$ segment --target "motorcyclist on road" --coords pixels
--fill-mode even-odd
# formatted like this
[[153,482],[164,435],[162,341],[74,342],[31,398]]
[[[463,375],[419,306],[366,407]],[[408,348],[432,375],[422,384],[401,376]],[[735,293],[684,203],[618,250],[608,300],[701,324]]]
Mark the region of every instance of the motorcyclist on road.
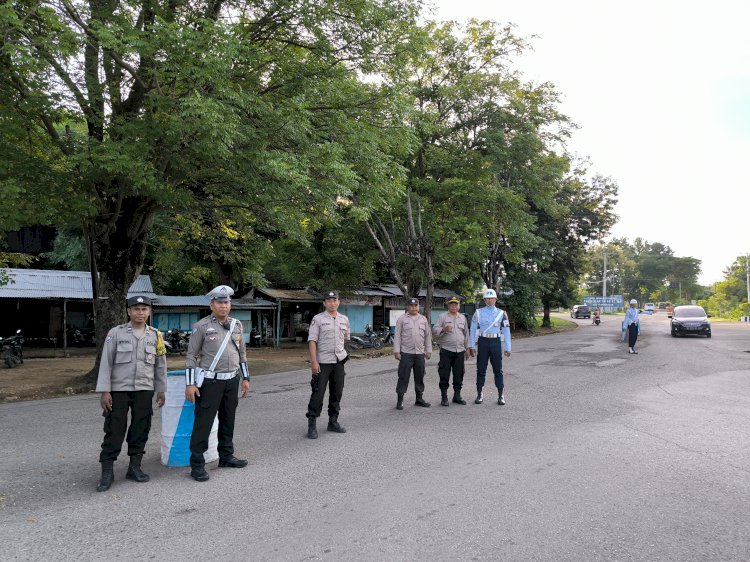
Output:
[[592,324],[596,324],[598,319],[599,321],[600,319],[600,310],[597,306],[597,308],[595,308],[592,319]]

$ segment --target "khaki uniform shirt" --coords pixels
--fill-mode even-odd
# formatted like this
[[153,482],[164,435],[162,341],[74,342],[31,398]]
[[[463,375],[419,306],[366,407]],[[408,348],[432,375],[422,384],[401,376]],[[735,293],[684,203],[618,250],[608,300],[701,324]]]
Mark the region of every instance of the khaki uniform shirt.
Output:
[[[223,342],[232,320],[229,316],[226,322],[226,328],[218,321],[214,315],[208,315],[194,324],[186,355],[186,368],[192,368],[199,367],[205,369],[209,369]],[[243,327],[241,321],[236,320],[233,334],[213,371],[223,373],[235,372],[240,369],[240,363],[246,363],[246,350],[243,338]]]
[[350,326],[348,317],[338,312],[334,317],[325,311],[314,316],[310,324],[309,331],[308,342],[315,341],[317,348],[317,360],[319,364],[329,364],[336,363],[346,358],[347,354],[344,346],[346,341],[350,340]]
[[[454,352],[464,352],[469,346],[469,326],[465,316],[459,312],[456,316],[452,316],[448,311],[440,315],[433,329],[433,333],[438,338],[439,346],[444,349]],[[453,325],[453,330],[448,333],[443,330],[446,325]]]
[[399,317],[396,323],[396,327],[393,350],[396,353],[424,354],[432,351],[432,335],[430,327],[426,317],[421,314],[417,314],[413,316],[406,313]]
[[135,336],[130,322],[114,327],[108,332],[103,347],[96,388],[96,392],[131,391],[151,390],[164,393],[166,385],[166,355],[156,356],[158,339],[157,330],[150,326],[146,326],[144,335],[140,338]]

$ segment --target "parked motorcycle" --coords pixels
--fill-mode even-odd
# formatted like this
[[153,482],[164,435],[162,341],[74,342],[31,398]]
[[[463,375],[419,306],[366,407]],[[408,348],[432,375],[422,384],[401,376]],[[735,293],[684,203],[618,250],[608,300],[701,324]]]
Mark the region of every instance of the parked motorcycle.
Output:
[[350,351],[354,350],[372,348],[379,350],[383,347],[383,341],[378,333],[373,331],[371,326],[368,324],[365,329],[364,335],[362,336],[351,335],[347,347]]
[[382,340],[384,345],[392,345],[393,343],[394,335],[391,331],[390,327],[385,325],[381,325],[379,335]]
[[174,354],[182,354],[186,352],[188,348],[190,334],[186,332],[181,332],[176,327],[166,332],[164,339],[164,343],[167,353]]
[[75,326],[69,325],[66,329],[67,344],[73,346],[94,346],[96,341],[95,334],[95,330],[93,327],[87,328],[82,328]]
[[8,368],[12,368],[23,363],[23,350],[22,348],[24,341],[20,328],[15,335],[2,339],[1,343],[3,360]]

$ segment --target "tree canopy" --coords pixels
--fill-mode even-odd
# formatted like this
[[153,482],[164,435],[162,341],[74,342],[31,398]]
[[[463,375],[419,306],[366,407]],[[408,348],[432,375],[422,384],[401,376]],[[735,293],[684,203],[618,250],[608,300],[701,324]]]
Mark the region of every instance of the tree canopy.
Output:
[[0,9],[0,151],[0,189],[7,203],[0,212],[0,227],[8,230],[24,224],[51,224],[60,228],[57,244],[47,259],[71,265],[86,259],[93,274],[97,336],[124,317],[125,291],[145,267],[162,290],[191,293],[221,282],[242,290],[266,284],[350,289],[380,281],[395,281],[407,296],[426,288],[428,313],[435,286],[447,286],[471,295],[485,284],[503,292],[520,326],[531,326],[536,307],[570,302],[587,244],[605,237],[613,223],[617,186],[612,179],[593,176],[564,148],[574,126],[558,109],[559,95],[551,84],[524,83],[513,59],[529,45],[509,27],[495,22],[419,22],[421,3],[413,0],[279,0],[243,0],[178,3],[162,1],[19,0]]

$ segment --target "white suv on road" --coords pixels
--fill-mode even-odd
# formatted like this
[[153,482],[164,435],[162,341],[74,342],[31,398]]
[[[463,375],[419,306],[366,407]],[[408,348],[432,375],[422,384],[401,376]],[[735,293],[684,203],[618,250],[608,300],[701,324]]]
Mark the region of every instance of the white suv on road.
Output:
[[656,305],[653,303],[648,302],[644,304],[644,309],[642,310],[647,311],[656,312]]

